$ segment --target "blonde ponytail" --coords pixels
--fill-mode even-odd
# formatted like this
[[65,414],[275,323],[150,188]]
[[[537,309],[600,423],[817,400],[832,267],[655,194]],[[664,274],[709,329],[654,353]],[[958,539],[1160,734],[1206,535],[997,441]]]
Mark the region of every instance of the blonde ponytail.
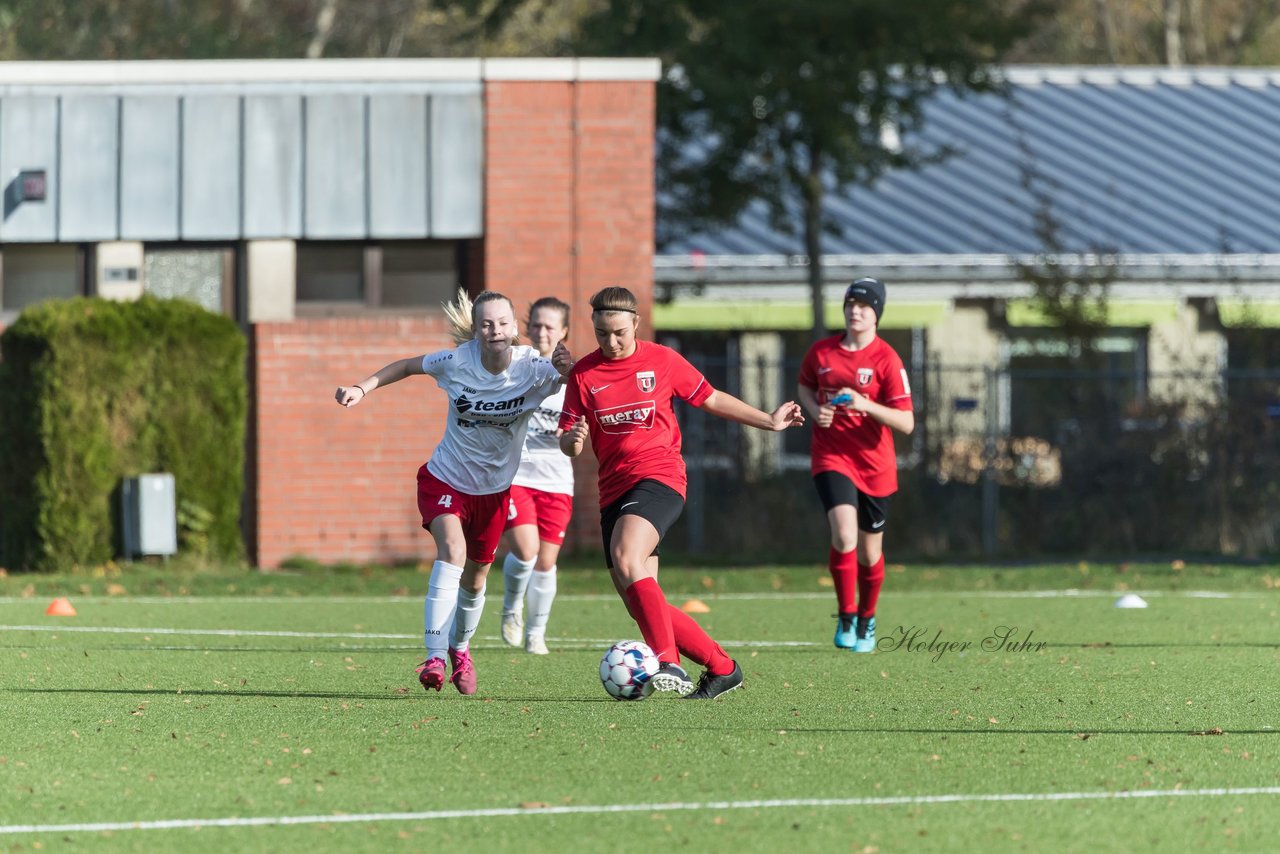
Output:
[[455,345],[460,345],[474,338],[473,304],[466,290],[459,287],[454,302],[442,303],[444,313],[450,325],[450,333]]

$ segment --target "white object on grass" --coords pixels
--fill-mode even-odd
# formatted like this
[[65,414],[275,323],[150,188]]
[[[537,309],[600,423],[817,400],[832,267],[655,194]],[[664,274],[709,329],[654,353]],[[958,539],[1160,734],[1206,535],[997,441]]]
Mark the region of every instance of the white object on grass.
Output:
[[1148,604],[1143,598],[1133,593],[1127,593],[1119,598],[1113,606],[1117,608],[1134,609],[1148,608]]

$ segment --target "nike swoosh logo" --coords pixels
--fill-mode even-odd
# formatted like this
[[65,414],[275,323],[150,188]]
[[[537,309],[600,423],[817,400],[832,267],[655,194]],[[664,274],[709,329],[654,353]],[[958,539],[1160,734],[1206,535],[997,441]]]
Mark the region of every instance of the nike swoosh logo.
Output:
[[820,367],[816,370],[818,374],[823,374],[831,371],[834,368],[828,367]]
[[877,529],[882,528],[885,523],[884,519],[880,521],[873,523],[872,526],[873,529]]
[[594,394],[604,390],[611,386],[613,384],[609,383],[598,387],[594,386],[590,386],[590,392]]
[[638,504],[638,501],[632,501],[634,502],[629,502],[621,506],[619,510],[625,509],[627,507]]

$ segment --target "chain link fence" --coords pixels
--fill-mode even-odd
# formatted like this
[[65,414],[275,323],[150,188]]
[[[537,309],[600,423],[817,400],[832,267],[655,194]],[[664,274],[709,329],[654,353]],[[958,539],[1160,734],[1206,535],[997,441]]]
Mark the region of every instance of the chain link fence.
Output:
[[[917,427],[912,436],[897,436],[901,488],[891,505],[887,549],[900,558],[1027,558],[1096,555],[1184,555],[1253,558],[1280,550],[1280,369],[1160,374],[1145,371],[960,368],[929,368],[911,375]],[[707,557],[761,560],[825,553],[830,535],[807,468],[811,425],[772,435],[745,427],[678,405],[689,477],[689,497],[684,520],[667,538],[672,547]],[[715,385],[767,410],[794,396],[800,360],[733,360],[685,354]]]

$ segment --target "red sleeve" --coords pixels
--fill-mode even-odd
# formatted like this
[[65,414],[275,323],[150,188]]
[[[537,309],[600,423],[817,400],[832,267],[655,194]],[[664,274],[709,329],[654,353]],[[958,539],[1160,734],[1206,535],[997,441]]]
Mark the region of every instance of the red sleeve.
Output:
[[669,357],[667,371],[674,394],[694,406],[701,406],[715,390],[701,373],[695,368],[681,355],[673,350],[668,350]]
[[899,356],[894,351],[890,350],[884,364],[884,378],[881,385],[880,392],[881,402],[885,405],[895,409],[906,410],[912,409],[912,405],[909,381],[905,368]]
[[815,344],[808,349],[803,359],[798,378],[798,384],[816,391],[819,386],[816,377],[816,366],[817,362],[816,355],[817,345]]
[[571,373],[565,380],[566,387],[563,406],[558,424],[560,430],[568,430],[584,413],[584,408],[581,401],[578,378],[576,374]]

